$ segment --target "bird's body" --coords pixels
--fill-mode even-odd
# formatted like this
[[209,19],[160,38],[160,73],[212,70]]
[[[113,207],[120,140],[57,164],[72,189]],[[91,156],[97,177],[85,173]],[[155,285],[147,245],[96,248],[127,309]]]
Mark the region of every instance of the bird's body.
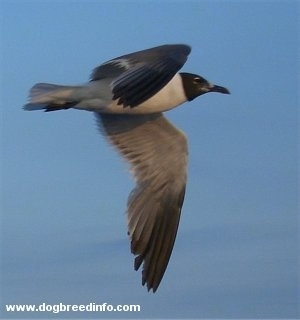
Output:
[[[186,101],[186,97],[182,88],[182,80],[179,74],[176,74],[164,87],[153,96],[141,103],[137,106],[132,108],[128,107],[124,107],[118,103],[118,99],[114,101],[111,93],[106,96],[102,92],[109,92],[109,86],[106,80],[101,80],[93,81],[82,87],[77,87],[78,100],[80,103],[76,104],[73,108],[105,113],[126,114],[148,114],[162,112],[169,110],[181,104]],[[82,98],[88,96],[93,96],[93,99],[85,100]],[[99,94],[98,87],[104,88]],[[173,97],[171,105],[169,97]],[[181,87],[181,91],[177,89]]]
[[30,90],[30,102],[24,106],[24,110],[39,110],[52,111],[71,108],[87,110],[95,112],[101,131],[131,165],[133,173],[136,179],[136,186],[129,196],[127,207],[128,221],[128,231],[131,241],[131,252],[136,255],[134,267],[137,271],[143,262],[142,283],[155,292],[159,285],[168,264],[175,240],[185,193],[187,157],[188,153],[187,140],[184,134],[176,128],[163,116],[162,112],[169,110],[204,93],[213,92],[230,93],[226,88],[211,84],[200,76],[188,73],[177,73],[186,61],[191,50],[189,46],[183,45],[164,45],[115,58],[101,65],[94,70],[91,77],[91,81],[84,85],[76,86],[64,86],[42,83],[37,84]]

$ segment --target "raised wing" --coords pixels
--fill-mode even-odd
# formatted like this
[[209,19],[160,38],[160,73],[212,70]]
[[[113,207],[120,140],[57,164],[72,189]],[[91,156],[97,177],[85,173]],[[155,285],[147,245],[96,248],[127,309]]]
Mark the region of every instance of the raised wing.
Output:
[[147,284],[148,290],[156,291],[166,270],[175,240],[184,198],[186,181],[187,142],[184,134],[173,126],[162,114],[142,115],[137,116],[121,115],[97,114],[101,130],[122,155],[131,165],[136,181],[136,186],[129,196],[127,209],[128,219],[128,233],[131,239],[131,252],[136,255],[134,267],[137,271],[143,262],[142,285]]
[[184,45],[164,45],[122,56],[109,61],[96,68],[93,72],[91,77],[92,81],[108,78],[112,79],[111,85],[113,94],[113,98],[125,107],[127,106],[134,107],[145,101],[165,86],[184,65],[191,50],[190,46]]

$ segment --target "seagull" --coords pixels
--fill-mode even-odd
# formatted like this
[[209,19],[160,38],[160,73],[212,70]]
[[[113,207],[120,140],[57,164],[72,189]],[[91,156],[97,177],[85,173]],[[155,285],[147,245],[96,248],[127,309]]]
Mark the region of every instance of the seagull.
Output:
[[186,135],[166,119],[163,113],[208,92],[217,92],[229,95],[229,90],[224,87],[212,84],[201,76],[196,74],[179,72],[191,51],[191,47],[183,44],[168,44],[124,55],[108,61],[95,68],[88,83],[74,86],[38,83],[31,88],[29,95],[29,101],[23,108],[27,110],[43,110],[47,112],[72,108],[94,112],[101,132],[130,165],[136,184],[128,197],[127,208],[128,235],[131,242],[131,252],[135,255],[134,269],[138,270],[142,264],[142,285],[146,285],[148,290],[156,293],[167,267],[175,241],[184,199],[187,176],[188,147]]

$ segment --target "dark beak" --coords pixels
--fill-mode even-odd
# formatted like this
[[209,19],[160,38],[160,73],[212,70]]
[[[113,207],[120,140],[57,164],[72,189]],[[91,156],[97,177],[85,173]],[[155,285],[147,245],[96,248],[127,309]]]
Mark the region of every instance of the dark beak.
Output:
[[217,92],[225,94],[230,94],[229,90],[226,88],[221,86],[215,85],[214,85],[210,88],[210,92]]

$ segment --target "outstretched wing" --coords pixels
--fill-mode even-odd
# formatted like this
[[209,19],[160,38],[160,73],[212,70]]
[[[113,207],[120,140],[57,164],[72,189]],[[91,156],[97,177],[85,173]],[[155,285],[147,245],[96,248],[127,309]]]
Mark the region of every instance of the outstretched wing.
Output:
[[185,193],[187,156],[188,152],[186,138],[184,134],[173,126],[162,114],[140,115],[136,116],[103,114],[97,113],[101,130],[122,155],[131,165],[136,181],[136,186],[129,196],[127,212],[128,216],[128,233],[131,239],[131,252],[136,255],[134,267],[137,271],[143,262],[142,283],[147,285],[148,290],[156,291],[166,270],[175,240]]
[[92,74],[91,79],[93,81],[109,78],[112,80],[111,85],[113,94],[113,98],[125,107],[127,106],[134,107],[145,101],[165,86],[184,65],[191,50],[190,46],[184,45],[164,45],[122,56],[111,60],[103,64],[95,69]]

